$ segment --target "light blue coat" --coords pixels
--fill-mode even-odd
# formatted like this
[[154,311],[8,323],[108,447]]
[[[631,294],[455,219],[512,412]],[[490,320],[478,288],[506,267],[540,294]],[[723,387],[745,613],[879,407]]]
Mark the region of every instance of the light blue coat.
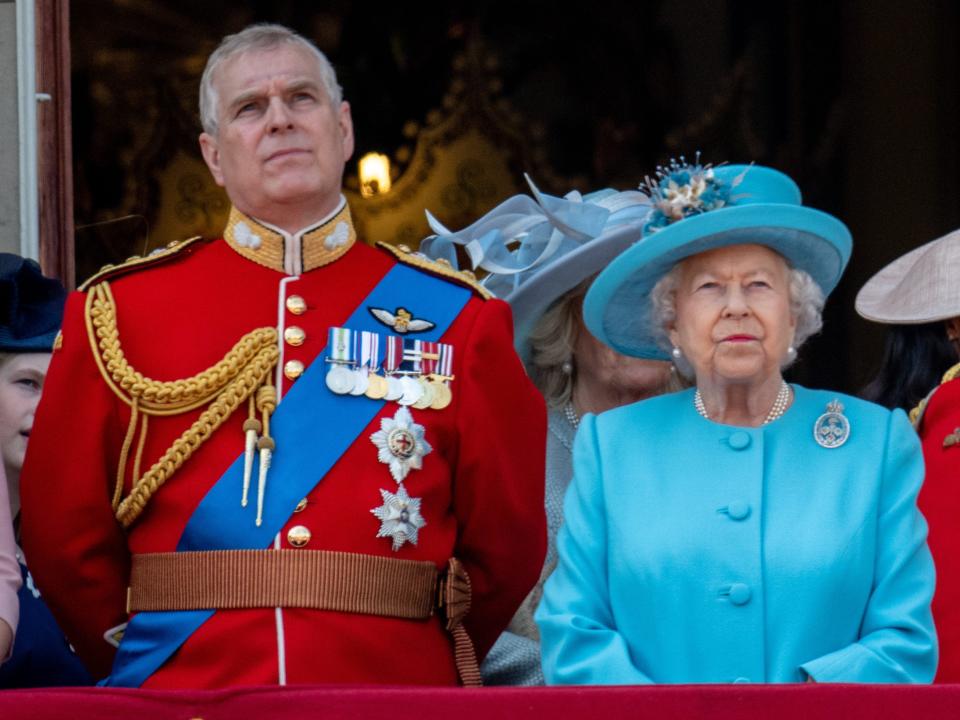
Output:
[[[924,474],[920,445],[904,413],[838,394],[794,386],[795,402],[779,420],[761,428],[741,428],[712,423],[695,412],[692,390],[652,399],[584,419],[574,445],[574,479],[565,499],[565,521],[558,538],[560,564],[547,583],[537,618],[541,634],[544,674],[549,684],[801,682],[810,676],[819,682],[931,682],[936,668],[936,638],[929,608],[936,578],[926,542],[926,523],[914,504]],[[843,446],[827,450],[814,442],[814,423],[834,398],[840,398],[852,430]]]

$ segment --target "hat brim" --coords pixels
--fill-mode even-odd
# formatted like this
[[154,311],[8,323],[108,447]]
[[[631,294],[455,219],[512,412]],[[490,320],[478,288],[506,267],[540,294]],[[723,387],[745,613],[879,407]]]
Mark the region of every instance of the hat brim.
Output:
[[894,260],[870,278],[857,295],[855,302],[856,311],[865,319],[885,324],[914,325],[941,321],[960,316],[960,289],[955,281],[960,271],[960,231],[955,231],[919,247]]
[[712,249],[741,244],[757,244],[769,247],[783,256],[791,266],[808,272],[827,296],[836,287],[850,257],[852,241],[849,231],[843,223],[829,214],[800,205],[769,203],[729,207],[690,217],[652,233],[617,257],[600,275],[589,290],[584,305],[584,319],[589,330],[602,342],[623,354],[647,359],[670,360],[669,354],[659,345],[652,321],[650,294],[655,284],[681,260]]
[[24,338],[16,338],[4,328],[0,328],[0,353],[51,353],[59,328],[54,328],[42,334]]
[[585,280],[595,275],[605,268],[618,256],[641,238],[642,226],[638,223],[630,223],[616,228],[593,239],[548,265],[503,299],[511,306],[513,315],[515,347],[522,358],[527,359],[529,349],[528,340],[537,323],[550,306]]

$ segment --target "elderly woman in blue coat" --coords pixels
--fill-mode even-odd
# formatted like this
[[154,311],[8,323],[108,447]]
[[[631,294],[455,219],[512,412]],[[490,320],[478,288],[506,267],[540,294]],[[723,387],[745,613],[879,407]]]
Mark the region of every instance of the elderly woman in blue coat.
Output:
[[849,258],[852,240],[846,227],[834,217],[801,205],[798,187],[784,174],[762,167],[671,164],[648,184],[655,206],[641,239],[600,274],[584,301],[585,321],[596,337],[624,355],[670,359],[696,382],[694,388],[583,418],[574,447],[574,479],[565,499],[565,521],[558,538],[559,566],[548,581],[538,614],[545,678],[555,684],[722,683],[731,682],[931,682],[936,668],[936,641],[930,610],[935,574],[926,542],[926,525],[914,502],[924,474],[919,445],[905,414],[836,393],[787,384],[781,373],[803,341],[819,329],[823,296],[835,287]]

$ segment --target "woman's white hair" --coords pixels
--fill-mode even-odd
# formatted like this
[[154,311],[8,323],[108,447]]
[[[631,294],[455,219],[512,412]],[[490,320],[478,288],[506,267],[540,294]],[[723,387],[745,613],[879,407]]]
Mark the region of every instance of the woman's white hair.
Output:
[[199,97],[199,107],[201,123],[204,131],[210,135],[216,136],[218,129],[217,112],[218,96],[214,81],[214,76],[218,68],[229,59],[248,52],[267,50],[286,45],[303,48],[309,52],[317,61],[323,85],[334,108],[338,108],[342,100],[342,90],[337,80],[335,71],[326,56],[310,41],[286,27],[278,24],[256,24],[248,27],[238,33],[224,37],[220,44],[209,57],[201,78]]
[[[788,263],[790,311],[795,320],[796,325],[792,347],[798,351],[804,342],[822,328],[822,312],[825,301],[823,291],[814,279],[806,271],[791,267]],[[673,349],[668,330],[676,321],[676,292],[679,281],[681,263],[677,263],[672,269],[657,282],[651,292],[652,313],[651,317],[658,345],[669,353]],[[687,377],[692,376],[692,369],[686,359],[682,357],[673,359],[679,371]],[[785,368],[795,359],[796,354],[784,358],[781,368]]]

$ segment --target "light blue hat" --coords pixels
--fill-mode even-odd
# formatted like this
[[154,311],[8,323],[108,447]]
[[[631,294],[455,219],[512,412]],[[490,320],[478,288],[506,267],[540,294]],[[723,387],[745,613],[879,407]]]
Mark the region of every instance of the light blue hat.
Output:
[[497,297],[509,303],[513,312],[515,345],[522,358],[527,358],[527,340],[536,323],[553,302],[608,265],[610,261],[639,239],[652,207],[650,199],[644,192],[606,189],[583,195],[574,191],[561,198],[541,193],[527,177],[533,196],[519,195],[511,197],[463,230],[452,233],[427,212],[428,223],[436,234],[423,240],[418,251],[431,258],[445,260],[457,269],[457,246],[465,252],[473,269],[488,273],[480,282]]
[[801,205],[800,189],[786,174],[763,166],[708,166],[683,164],[682,159],[662,169],[646,185],[654,206],[640,240],[614,260],[593,283],[584,301],[584,319],[589,330],[601,341],[621,353],[646,359],[669,359],[669,354],[657,343],[657,333],[652,324],[650,294],[655,284],[680,260],[714,248],[747,243],[766,245],[786,258],[791,266],[808,272],[827,296],[836,287],[849,259],[852,245],[851,233],[841,221],[826,213]]

